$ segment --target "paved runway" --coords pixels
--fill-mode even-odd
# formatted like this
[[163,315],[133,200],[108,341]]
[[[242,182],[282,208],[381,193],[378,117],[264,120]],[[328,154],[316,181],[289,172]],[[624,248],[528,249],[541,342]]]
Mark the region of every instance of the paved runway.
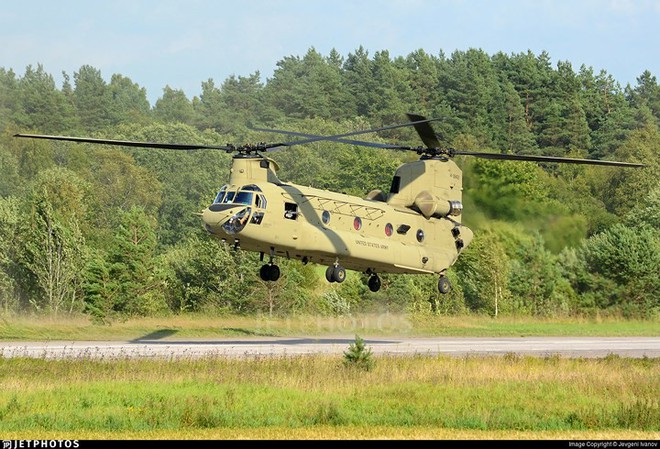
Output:
[[[130,341],[53,341],[31,342],[0,342],[0,356],[5,357],[27,357],[53,359],[70,358],[151,358],[158,357],[172,359],[211,356],[242,357],[285,356],[312,354],[343,354],[354,341],[354,337],[284,338],[256,338],[180,340],[170,339],[142,339]],[[428,355],[443,354],[451,356],[514,354],[547,357],[555,355],[567,357],[596,358],[611,355],[639,358],[645,357],[654,358],[660,357],[660,337],[553,337],[483,338],[441,337],[435,338],[394,337],[390,338],[364,338],[366,346],[375,355]]]

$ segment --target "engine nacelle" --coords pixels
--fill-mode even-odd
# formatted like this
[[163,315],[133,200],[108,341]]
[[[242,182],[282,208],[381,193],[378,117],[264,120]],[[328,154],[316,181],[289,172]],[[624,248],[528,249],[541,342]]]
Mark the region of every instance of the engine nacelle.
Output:
[[455,200],[448,200],[437,197],[427,190],[423,190],[415,197],[414,204],[415,206],[427,219],[433,217],[439,218],[449,216],[449,215],[456,216],[461,215],[463,208],[462,202]]

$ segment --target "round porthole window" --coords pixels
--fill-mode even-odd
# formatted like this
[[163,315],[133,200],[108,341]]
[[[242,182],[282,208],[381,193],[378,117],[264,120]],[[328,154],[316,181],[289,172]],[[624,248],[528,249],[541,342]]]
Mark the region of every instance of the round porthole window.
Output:
[[389,237],[392,235],[393,231],[393,226],[391,223],[387,223],[385,227],[385,234]]
[[330,219],[330,213],[326,210],[324,210],[322,214],[322,222],[327,225],[329,223]]
[[424,239],[424,234],[423,230],[419,229],[416,234],[417,241],[421,243]]
[[354,229],[356,230],[360,230],[362,225],[362,222],[360,218],[359,217],[355,217],[354,220]]

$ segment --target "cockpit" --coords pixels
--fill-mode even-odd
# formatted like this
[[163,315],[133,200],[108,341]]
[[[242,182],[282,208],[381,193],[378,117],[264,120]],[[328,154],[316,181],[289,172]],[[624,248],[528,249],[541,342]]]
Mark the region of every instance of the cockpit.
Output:
[[250,206],[254,205],[257,208],[262,209],[266,209],[267,201],[261,190],[258,186],[252,184],[243,186],[238,189],[230,189],[229,191],[227,186],[223,185],[213,201],[214,204],[244,204]]
[[213,209],[213,205],[245,205],[246,207],[233,214],[222,226],[223,230],[228,234],[235,234],[243,230],[248,223],[258,225],[260,225],[264,217],[267,206],[267,201],[265,196],[260,188],[254,184],[250,184],[237,188],[230,188],[226,185],[223,185],[214,199],[213,204],[210,208]]

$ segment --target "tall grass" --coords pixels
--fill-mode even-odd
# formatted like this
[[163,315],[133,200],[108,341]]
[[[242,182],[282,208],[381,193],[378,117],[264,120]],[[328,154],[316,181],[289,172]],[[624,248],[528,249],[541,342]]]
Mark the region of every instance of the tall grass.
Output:
[[523,357],[510,354],[503,357],[374,356],[374,365],[370,371],[352,369],[338,356],[261,357],[242,359],[214,357],[167,360],[162,359],[136,360],[131,358],[107,360],[89,359],[50,360],[14,357],[0,360],[0,434],[24,438],[48,435],[67,435],[72,439],[82,435],[164,435],[168,438],[177,438],[196,430],[220,432],[241,429],[256,438],[290,430],[323,438],[352,431],[362,436],[363,429],[381,429],[382,435],[426,435],[479,432],[488,435],[564,435],[576,433],[587,435],[610,434],[653,439],[660,437],[660,359],[630,359],[611,356],[600,359],[579,359]]

